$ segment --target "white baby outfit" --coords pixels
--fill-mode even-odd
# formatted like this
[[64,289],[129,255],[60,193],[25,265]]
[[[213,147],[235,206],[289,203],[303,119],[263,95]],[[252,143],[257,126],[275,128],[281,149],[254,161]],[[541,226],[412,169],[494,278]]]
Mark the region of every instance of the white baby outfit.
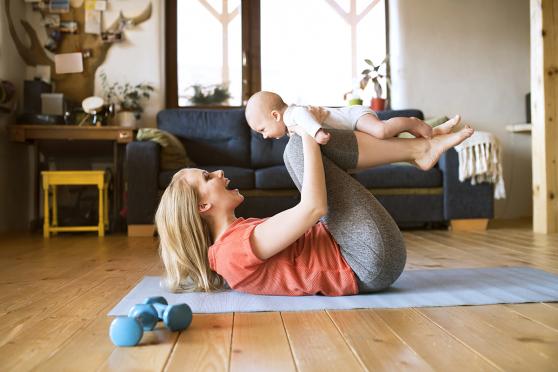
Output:
[[329,113],[325,120],[320,124],[305,106],[290,105],[286,110],[284,114],[284,123],[288,128],[297,125],[301,126],[310,136],[315,137],[316,133],[321,129],[333,129],[356,130],[356,125],[359,118],[364,115],[371,114],[377,117],[376,113],[368,107],[364,106],[353,106],[337,108],[332,108],[324,107]]

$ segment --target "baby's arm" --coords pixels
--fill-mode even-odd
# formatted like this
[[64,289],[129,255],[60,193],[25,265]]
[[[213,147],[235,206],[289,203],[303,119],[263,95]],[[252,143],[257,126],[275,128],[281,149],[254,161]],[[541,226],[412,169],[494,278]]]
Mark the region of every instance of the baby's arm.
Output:
[[300,127],[320,144],[324,144],[329,141],[330,135],[327,131],[324,130],[319,122],[310,110],[304,107],[295,107],[293,113],[293,119],[296,125]]

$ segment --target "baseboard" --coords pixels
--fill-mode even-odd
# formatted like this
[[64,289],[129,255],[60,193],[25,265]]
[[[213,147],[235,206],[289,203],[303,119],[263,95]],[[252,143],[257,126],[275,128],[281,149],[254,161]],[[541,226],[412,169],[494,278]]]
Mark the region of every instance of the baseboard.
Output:
[[128,236],[131,237],[153,237],[155,233],[155,225],[151,224],[147,224],[143,225],[128,225]]
[[450,224],[451,230],[456,231],[486,231],[489,219],[451,219]]

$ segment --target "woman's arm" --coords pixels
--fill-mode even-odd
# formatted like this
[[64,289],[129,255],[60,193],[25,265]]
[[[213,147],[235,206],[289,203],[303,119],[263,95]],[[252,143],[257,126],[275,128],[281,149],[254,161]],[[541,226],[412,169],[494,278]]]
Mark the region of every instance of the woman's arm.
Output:
[[295,206],[271,217],[256,227],[250,238],[254,253],[259,258],[264,260],[276,254],[286,248],[300,237],[311,227],[316,223],[318,219],[327,213],[327,198],[324,172],[320,147],[313,138],[304,132],[300,130],[303,144],[304,169],[300,203]]

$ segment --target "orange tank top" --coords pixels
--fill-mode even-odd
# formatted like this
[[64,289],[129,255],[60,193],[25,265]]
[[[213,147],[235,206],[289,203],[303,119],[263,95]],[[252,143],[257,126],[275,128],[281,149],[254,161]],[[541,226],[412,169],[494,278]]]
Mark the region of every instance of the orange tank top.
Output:
[[341,254],[338,244],[323,224],[319,222],[311,228],[302,236],[287,248],[266,260],[261,260],[254,254],[250,241],[250,237],[255,227],[266,220],[253,218],[245,219],[239,218],[209,247],[208,256],[211,269],[219,274],[226,280],[230,287],[238,291],[254,294],[298,296],[320,294],[330,296],[351,295],[359,293],[355,275]]

